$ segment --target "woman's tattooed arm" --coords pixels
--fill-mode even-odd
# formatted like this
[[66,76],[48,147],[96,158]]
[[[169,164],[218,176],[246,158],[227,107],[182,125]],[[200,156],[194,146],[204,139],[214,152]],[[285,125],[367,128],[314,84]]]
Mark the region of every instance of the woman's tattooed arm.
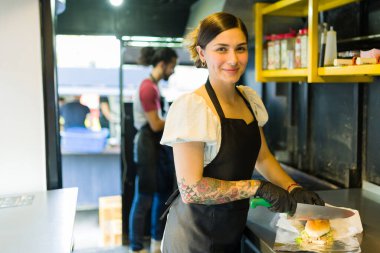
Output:
[[221,204],[250,197],[254,195],[259,185],[257,181],[253,180],[231,181],[225,181],[207,177],[204,177],[196,183],[192,185],[187,185],[183,177],[178,183],[178,187],[181,194],[182,200],[186,203],[209,204]]

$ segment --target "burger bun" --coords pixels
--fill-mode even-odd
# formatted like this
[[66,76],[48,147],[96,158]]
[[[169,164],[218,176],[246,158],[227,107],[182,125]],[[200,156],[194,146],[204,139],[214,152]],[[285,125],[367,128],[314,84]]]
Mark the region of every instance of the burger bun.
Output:
[[308,220],[305,225],[305,231],[309,236],[314,238],[318,238],[326,234],[330,231],[330,224],[329,220]]

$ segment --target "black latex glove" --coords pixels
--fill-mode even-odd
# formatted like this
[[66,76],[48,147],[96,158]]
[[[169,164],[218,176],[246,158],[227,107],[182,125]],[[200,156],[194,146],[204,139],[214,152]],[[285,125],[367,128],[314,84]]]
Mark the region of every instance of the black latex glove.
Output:
[[290,193],[291,196],[295,199],[297,203],[301,203],[310,204],[321,205],[323,206],[325,204],[318,194],[312,191],[309,191],[301,187],[295,187]]
[[259,197],[263,198],[269,202],[272,206],[268,208],[273,212],[289,213],[290,215],[294,214],[296,207],[296,202],[290,195],[287,191],[269,182],[265,181],[261,181],[261,183],[255,195],[255,197]]

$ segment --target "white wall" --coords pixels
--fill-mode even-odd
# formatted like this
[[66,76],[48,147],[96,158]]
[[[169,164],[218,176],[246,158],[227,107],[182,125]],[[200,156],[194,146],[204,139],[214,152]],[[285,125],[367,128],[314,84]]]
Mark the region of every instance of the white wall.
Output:
[[0,0],[0,194],[15,193],[46,190],[46,168],[44,122],[42,72],[41,52],[39,0]]

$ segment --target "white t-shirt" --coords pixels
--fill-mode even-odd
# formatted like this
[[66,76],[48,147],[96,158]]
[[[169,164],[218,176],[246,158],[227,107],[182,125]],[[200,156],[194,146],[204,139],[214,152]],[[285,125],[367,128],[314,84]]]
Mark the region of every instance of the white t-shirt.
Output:
[[[176,143],[189,142],[205,142],[204,157],[204,166],[210,163],[216,156],[219,150],[221,142],[221,126],[219,116],[215,114],[207,104],[204,98],[195,93],[187,93],[176,99],[170,107],[166,120],[161,144],[171,146]],[[254,113],[259,126],[262,127],[268,121],[268,115],[265,107],[261,99],[254,90],[246,86],[238,86],[239,89],[250,104]]]
[[133,101],[133,107],[134,125],[137,130],[140,130],[142,126],[149,123],[144,113],[153,110],[157,110],[158,116],[162,119],[161,107],[160,100],[160,91],[158,85],[149,79],[144,79],[136,91]]

